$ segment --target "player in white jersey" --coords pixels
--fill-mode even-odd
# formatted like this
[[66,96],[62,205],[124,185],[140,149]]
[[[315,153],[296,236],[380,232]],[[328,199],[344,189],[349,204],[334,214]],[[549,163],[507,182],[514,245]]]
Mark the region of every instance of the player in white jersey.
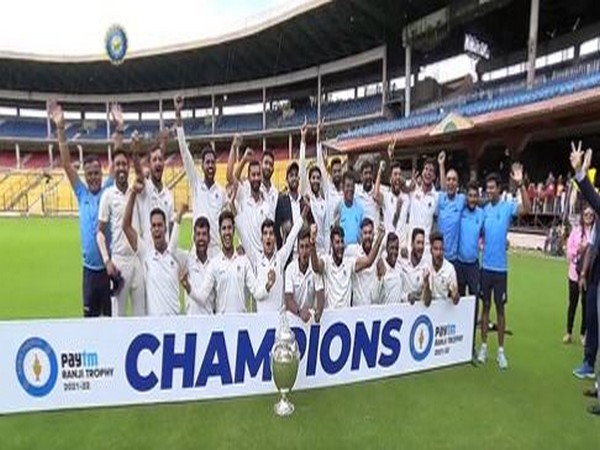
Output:
[[378,280],[379,278],[376,303],[383,304],[399,304],[408,301],[408,286],[405,273],[399,258],[399,238],[394,232],[387,234],[386,245],[386,257],[379,259],[377,264]]
[[[338,208],[338,206],[343,199],[342,182],[342,163],[339,157],[332,158],[330,165],[330,174],[327,170],[325,160],[326,160],[320,138],[320,125],[317,128],[317,146],[316,150],[317,156],[317,166],[319,167],[322,177],[322,188],[327,207],[326,222],[326,238],[329,242],[329,234],[335,222],[335,212]],[[327,254],[330,253],[328,249]]]
[[[358,272],[352,273],[352,306],[364,306],[376,303],[378,289],[376,263]],[[351,244],[346,249],[346,255],[353,257],[367,257],[373,249],[374,239],[374,224],[370,218],[364,218],[361,224],[361,235],[360,244]],[[381,232],[379,236],[381,238],[378,242],[376,253],[378,255],[385,232]]]
[[338,226],[333,226],[331,233],[331,254],[324,255],[320,257],[317,254],[315,244],[316,236],[311,232],[311,263],[314,271],[318,274],[322,274],[327,288],[326,295],[327,308],[342,308],[351,306],[352,282],[352,274],[357,273],[372,266],[377,257],[378,250],[384,236],[384,228],[380,227],[376,241],[371,250],[368,256],[348,256],[344,254],[345,249],[344,240],[344,232],[342,228]]
[[388,154],[391,160],[390,173],[390,186],[389,190],[383,190],[381,184],[381,178],[386,165],[381,164],[375,184],[375,199],[382,205],[383,215],[383,220],[387,233],[394,232],[399,239],[400,250],[404,253],[408,247],[408,223],[407,223],[410,200],[406,183],[402,176],[400,163],[393,160],[395,141],[388,146]]
[[459,301],[459,296],[457,278],[455,268],[449,261],[444,258],[444,245],[442,233],[433,232],[430,239],[431,251],[431,265],[429,269],[428,282],[424,283],[423,300],[428,307],[432,300],[445,300],[450,299],[456,305]]
[[423,287],[426,280],[428,280],[428,276],[430,265],[430,255],[424,253],[425,244],[424,239],[425,231],[419,228],[415,228],[412,232],[411,247],[410,253],[406,259],[402,259],[401,262],[406,278],[408,295],[407,296],[409,302],[412,303],[422,299],[423,293]]
[[434,185],[436,177],[435,171],[436,161],[430,158],[425,160],[421,176],[422,181],[420,185],[415,183],[415,188],[410,194],[410,202],[408,222],[408,232],[410,237],[415,228],[423,229],[425,233],[425,247],[429,248],[429,237],[433,226],[435,213],[437,209],[438,195]]
[[180,273],[185,266],[185,252],[178,250],[176,246],[170,246],[167,241],[167,219],[161,208],[154,208],[150,213],[152,244],[148,244],[146,240],[141,238],[132,225],[132,217],[137,196],[144,190],[144,184],[142,180],[136,180],[128,199],[123,220],[123,232],[131,247],[139,256],[144,266],[146,299],[148,316],[171,316],[180,314],[179,287]]
[[295,221],[292,228],[283,245],[280,249],[276,249],[274,223],[272,219],[266,219],[263,223],[261,227],[263,250],[257,262],[257,280],[259,284],[266,284],[271,273],[274,273],[275,281],[265,297],[261,299],[257,299],[257,312],[274,311],[280,311],[284,295],[284,274],[286,264],[291,255],[299,233],[303,226],[309,211],[308,205],[304,204],[303,209],[301,214],[302,220]]
[[227,169],[227,178],[232,187],[236,191],[235,202],[236,218],[235,216],[236,227],[243,247],[255,271],[263,249],[261,227],[264,221],[273,217],[270,205],[261,189],[261,167],[258,161],[252,160],[248,166],[248,181],[250,189],[245,188],[233,174],[236,150],[241,143],[241,135],[236,135],[230,151]]
[[324,296],[317,296],[316,277],[322,278],[313,271],[310,259],[311,248],[310,241],[310,233],[307,228],[303,228],[300,232],[298,239],[298,257],[288,265],[285,271],[285,300],[287,310],[300,317],[304,322],[308,322],[312,315],[311,310],[314,311],[315,320],[318,322],[323,310],[324,304]]
[[193,286],[189,294],[192,299],[200,304],[206,304],[214,289],[215,295],[215,313],[219,314],[228,313],[243,313],[247,311],[245,290],[248,290],[255,300],[259,301],[265,297],[275,282],[275,272],[271,272],[265,285],[259,285],[247,256],[238,254],[233,247],[235,223],[233,212],[227,210],[222,212],[219,218],[220,234],[222,245],[222,251],[212,259],[209,265],[207,274],[199,290],[196,290]]
[[[98,215],[97,243],[109,276],[113,282],[113,301],[112,312],[113,316],[125,316],[127,311],[128,300],[131,300],[131,308],[133,316],[142,316],[146,314],[143,265],[130,245],[123,231],[123,219],[127,200],[129,168],[129,161],[124,151],[119,148],[112,155],[115,174],[115,184],[104,191],[100,200]],[[133,226],[136,230],[140,229],[138,214],[133,217]],[[107,246],[107,230],[110,230],[110,253]]]
[[[274,169],[274,163],[275,159],[274,155],[271,151],[267,150],[262,153],[260,168],[262,176],[262,180],[260,185],[260,189],[269,206],[268,218],[274,220],[276,206],[279,194],[277,188],[273,185],[271,180]],[[247,164],[251,163],[255,158],[254,151],[250,148],[246,148],[243,156],[239,163],[235,168],[234,177],[239,183],[241,188],[249,192],[251,188],[249,180],[242,180],[242,176],[243,170]]]
[[[199,291],[205,278],[207,277],[210,260],[208,256],[208,248],[210,241],[210,225],[207,218],[201,216],[194,222],[193,231],[194,246],[186,255],[187,263],[185,272],[181,278],[181,283],[185,291],[185,310],[187,315],[209,315],[214,314],[215,306],[215,292],[212,290],[204,303],[200,303],[194,300],[190,295],[192,289]],[[178,214],[174,224],[170,242],[175,244],[179,239],[179,229],[181,221],[181,215]]]
[[373,165],[371,161],[366,160],[362,162],[360,171],[361,179],[361,184],[356,184],[355,197],[358,203],[362,206],[364,213],[364,217],[371,219],[376,229],[380,223],[381,211],[380,205],[376,198],[373,180]]
[[312,217],[312,221],[317,227],[317,236],[316,241],[317,251],[320,255],[329,253],[329,231],[327,217],[327,202],[322,191],[322,179],[323,175],[320,168],[316,165],[311,166],[307,174],[306,151],[306,137],[308,130],[306,119],[301,129],[301,139],[299,155],[299,160],[300,196],[308,196],[310,203],[310,208]]
[[[209,221],[211,229],[215,230],[219,228],[218,219],[227,201],[226,191],[215,182],[216,168],[216,156],[212,147],[205,147],[202,151],[201,156],[203,177],[196,169],[192,155],[186,143],[182,114],[184,102],[182,97],[176,97],[174,103],[176,116],[177,136],[180,152],[191,193],[193,217],[194,222],[201,216],[206,217]],[[220,252],[219,234],[212,233],[208,254],[212,257]]]

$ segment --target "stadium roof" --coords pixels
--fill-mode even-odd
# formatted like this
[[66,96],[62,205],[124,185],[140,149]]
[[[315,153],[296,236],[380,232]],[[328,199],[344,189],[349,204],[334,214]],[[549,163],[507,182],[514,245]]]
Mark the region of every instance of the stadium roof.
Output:
[[[241,36],[224,42],[157,55],[143,56],[126,60],[120,67],[114,67],[106,61],[68,62],[35,61],[25,58],[13,57],[0,59],[0,90],[11,91],[80,94],[116,94],[165,91],[209,86],[260,79],[283,74],[337,60],[386,44],[388,49],[388,67],[391,75],[401,74],[403,70],[402,30],[404,26],[449,4],[463,4],[474,0],[418,0],[336,0],[318,2],[300,13],[269,24],[250,35]],[[526,49],[529,21],[529,0],[499,0],[500,9],[450,29],[441,42],[432,49],[414,49],[414,67],[427,64],[461,52],[465,32],[471,32],[488,43],[493,57]],[[556,0],[551,2],[541,2],[539,36],[542,45],[556,37],[598,22],[600,15],[600,3],[596,0]]]

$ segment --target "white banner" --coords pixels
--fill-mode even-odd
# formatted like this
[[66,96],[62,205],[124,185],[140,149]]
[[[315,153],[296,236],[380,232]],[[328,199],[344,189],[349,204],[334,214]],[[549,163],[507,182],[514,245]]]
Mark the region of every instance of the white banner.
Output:
[[[0,414],[14,412],[223,398],[276,392],[271,376],[269,354],[275,338],[278,317],[276,313],[239,315],[149,318],[47,320],[0,322]],[[376,306],[325,311],[320,324],[304,324],[294,317],[290,320],[302,355],[295,390],[336,385],[421,371],[470,361],[472,356],[475,302],[471,298],[463,298],[456,307],[448,301],[436,301],[428,309],[421,304]]]

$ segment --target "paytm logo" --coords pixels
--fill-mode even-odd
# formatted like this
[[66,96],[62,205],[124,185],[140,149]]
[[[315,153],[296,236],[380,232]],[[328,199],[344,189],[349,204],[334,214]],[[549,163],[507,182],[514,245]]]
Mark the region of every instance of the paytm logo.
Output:
[[[270,352],[275,340],[275,329],[267,329],[260,340],[252,340],[247,330],[239,330],[235,338],[235,357],[230,359],[224,331],[213,331],[209,338],[205,352],[197,351],[198,334],[186,333],[183,337],[183,351],[175,351],[177,335],[169,333],[157,336],[149,333],[140,334],[132,340],[127,351],[125,363],[126,378],[133,389],[143,392],[159,387],[163,390],[172,389],[174,371],[181,370],[182,388],[201,388],[207,385],[209,379],[218,378],[222,385],[243,384],[247,376],[260,377],[261,381],[271,381]],[[356,323],[353,331],[343,322],[336,322],[324,330],[320,325],[312,325],[308,331],[303,328],[293,327],[302,359],[306,360],[306,377],[315,376],[319,364],[325,373],[333,376],[349,366],[351,371],[359,371],[364,364],[369,368],[377,366],[385,368],[391,366],[399,360],[401,348],[400,333],[403,321],[399,318],[392,318],[384,322],[375,320],[367,325],[362,322]],[[147,361],[150,355],[150,366],[144,363],[142,371],[138,362],[141,356]]]

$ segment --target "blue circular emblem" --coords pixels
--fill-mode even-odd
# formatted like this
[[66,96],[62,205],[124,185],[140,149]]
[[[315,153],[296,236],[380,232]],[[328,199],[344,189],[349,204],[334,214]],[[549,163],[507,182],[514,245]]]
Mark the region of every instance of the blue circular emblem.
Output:
[[[409,342],[410,350],[411,354],[416,361],[421,361],[425,359],[430,352],[434,342],[433,327],[431,320],[426,315],[422,315],[417,318],[412,327]],[[426,339],[424,334],[424,328],[426,329],[428,336]],[[427,340],[427,345],[423,346],[425,339]],[[416,333],[420,331],[418,335]]]
[[58,373],[58,362],[54,351],[48,342],[41,338],[37,337],[33,337],[26,340],[20,347],[17,353],[16,362],[16,372],[19,382],[25,391],[30,395],[34,397],[43,397],[50,393],[56,384]]
[[122,63],[125,57],[128,47],[128,43],[127,36],[123,28],[119,25],[113,25],[108,30],[105,37],[105,48],[111,63],[117,65]]

